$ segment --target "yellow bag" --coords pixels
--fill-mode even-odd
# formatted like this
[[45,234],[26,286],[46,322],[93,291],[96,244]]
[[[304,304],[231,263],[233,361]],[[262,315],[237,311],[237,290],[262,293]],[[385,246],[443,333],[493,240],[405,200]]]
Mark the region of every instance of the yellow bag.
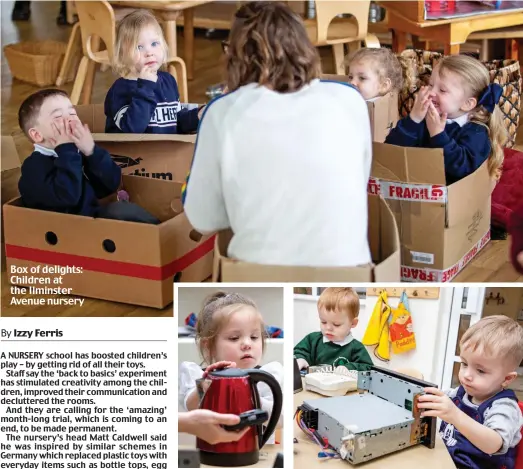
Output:
[[389,328],[390,341],[392,344],[392,349],[395,354],[403,353],[416,348],[416,344],[411,315],[408,309],[408,298],[405,292],[403,292],[397,309],[392,310],[391,320]]
[[389,334],[389,318],[391,313],[391,309],[389,305],[386,291],[384,290],[380,295],[374,307],[374,309],[367,328],[363,338],[362,343],[367,346],[375,346],[374,353],[377,358],[383,361],[389,361],[390,357]]

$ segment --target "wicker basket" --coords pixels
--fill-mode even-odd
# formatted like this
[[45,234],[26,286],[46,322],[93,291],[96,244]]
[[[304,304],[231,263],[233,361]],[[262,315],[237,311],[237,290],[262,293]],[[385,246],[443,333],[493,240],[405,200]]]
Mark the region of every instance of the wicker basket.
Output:
[[[45,40],[43,41],[27,41],[14,44],[9,44],[4,47],[4,53],[10,68],[12,76],[20,80],[34,84],[43,87],[55,84],[66,50],[68,44],[52,40]],[[65,83],[73,81],[75,77],[78,61],[75,61],[69,69],[65,79]],[[77,53],[75,58],[80,59]]]
[[[503,116],[509,137],[506,147],[510,148],[514,146],[520,119],[521,103],[522,79],[519,62],[512,60],[495,60],[488,62],[483,62],[489,71],[491,83],[497,83],[501,85],[503,89],[503,93],[498,104]],[[412,60],[412,66],[416,68],[417,80],[415,91],[403,91],[399,96],[399,108],[400,116],[404,117],[408,115],[413,106],[415,97],[421,87],[428,85],[433,68],[436,62],[441,59],[442,54],[435,52],[416,50],[407,50],[400,55]]]

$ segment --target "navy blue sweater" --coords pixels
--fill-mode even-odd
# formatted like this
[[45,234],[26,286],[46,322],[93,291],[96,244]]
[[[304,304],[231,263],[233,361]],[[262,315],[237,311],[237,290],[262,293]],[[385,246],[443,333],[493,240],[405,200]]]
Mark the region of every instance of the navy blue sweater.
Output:
[[118,189],[121,182],[121,169],[112,160],[108,152],[95,145],[94,153],[89,157],[83,156],[72,142],[59,145],[55,149],[58,157],[34,151],[22,164],[19,185],[19,190],[25,207],[89,216],[96,216],[99,209],[98,199],[115,193]]
[[425,121],[417,123],[408,116],[399,121],[395,128],[391,130],[385,141],[387,143],[399,146],[412,147],[443,148],[446,179],[447,186],[473,173],[487,160],[491,151],[491,144],[487,128],[479,124],[468,122],[462,128],[457,122],[447,123],[444,131],[432,138],[429,133]]
[[177,83],[173,76],[165,72],[158,72],[157,82],[142,79],[134,80],[122,78],[117,79],[111,87],[105,99],[106,133],[143,133],[166,134],[189,133],[196,131],[199,123],[198,114],[198,109],[182,109],[179,99],[179,93]]

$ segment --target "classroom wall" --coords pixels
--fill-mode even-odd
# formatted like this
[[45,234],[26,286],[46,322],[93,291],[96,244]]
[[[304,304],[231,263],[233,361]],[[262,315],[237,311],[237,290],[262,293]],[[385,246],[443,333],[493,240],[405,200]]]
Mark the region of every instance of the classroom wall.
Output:
[[183,326],[188,315],[193,312],[196,314],[201,310],[204,299],[209,295],[216,291],[235,292],[245,295],[254,301],[257,305],[267,325],[283,328],[283,287],[223,287],[218,288],[214,287],[187,287],[179,288],[178,293],[179,298],[177,303],[178,325]]
[[[483,313],[483,317],[494,315],[505,315],[517,321],[520,313],[523,309],[523,288],[505,287],[488,287],[485,292],[485,299]],[[495,299],[499,294],[500,300]],[[523,321],[518,322],[523,326]],[[493,299],[488,298],[492,295]]]
[[[441,385],[443,360],[440,358],[445,351],[450,303],[447,296],[452,294],[451,288],[441,289],[439,299],[409,299],[417,347],[413,350],[399,355],[391,354],[390,362],[382,362],[374,356],[373,347],[367,347],[375,365],[390,369],[409,368],[414,368],[422,372],[426,381]],[[298,343],[304,336],[311,332],[319,331],[319,323],[316,305],[316,299],[309,298],[295,297],[294,304],[294,344]],[[352,330],[354,337],[361,342],[378,297],[370,296],[360,301],[361,303],[358,326]],[[396,307],[399,302],[399,298],[389,298],[390,307]]]

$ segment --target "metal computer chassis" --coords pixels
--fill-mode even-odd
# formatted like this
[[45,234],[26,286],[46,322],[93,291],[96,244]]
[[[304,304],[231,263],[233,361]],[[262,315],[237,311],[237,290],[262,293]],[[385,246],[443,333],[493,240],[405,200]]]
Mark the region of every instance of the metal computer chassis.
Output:
[[358,394],[336,397],[323,398],[304,401],[300,408],[303,412],[302,417],[309,428],[313,428],[340,454],[341,458],[353,464],[359,464],[420,443],[434,449],[436,429],[436,418],[428,417],[422,419],[416,405],[418,396],[422,394],[425,387],[435,387],[434,385],[411,377],[377,367],[373,367],[370,371],[358,373]]

